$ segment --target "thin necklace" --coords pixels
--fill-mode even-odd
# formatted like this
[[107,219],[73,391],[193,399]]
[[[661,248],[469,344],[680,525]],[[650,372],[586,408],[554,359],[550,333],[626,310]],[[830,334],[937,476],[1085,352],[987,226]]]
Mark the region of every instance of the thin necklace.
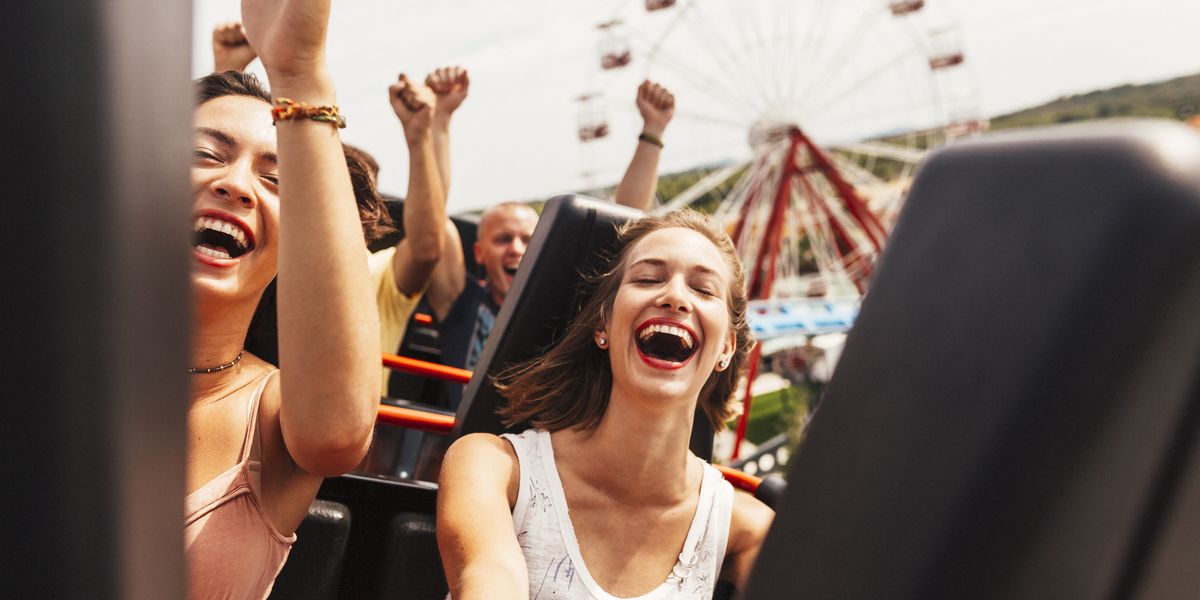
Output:
[[238,352],[240,353],[232,360],[233,361],[212,367],[202,368],[189,368],[189,374],[204,374],[222,371],[230,368],[239,363],[244,353],[244,349]]

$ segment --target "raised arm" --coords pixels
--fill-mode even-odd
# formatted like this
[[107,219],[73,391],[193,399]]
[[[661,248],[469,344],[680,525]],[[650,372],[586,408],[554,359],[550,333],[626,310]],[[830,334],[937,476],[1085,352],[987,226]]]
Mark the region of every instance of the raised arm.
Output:
[[[369,282],[364,239],[336,125],[304,118],[277,122],[280,228],[278,267],[278,329],[280,368],[279,426],[285,448],[297,467],[312,475],[327,476],[346,472],[358,463],[368,447],[379,400],[378,319]],[[276,98],[286,98],[316,106],[336,105],[335,93],[325,65],[324,46],[330,0],[242,0],[242,16],[249,42],[260,56]]]
[[445,220],[446,190],[438,168],[431,130],[437,98],[428,87],[411,82],[405,74],[401,74],[396,82],[389,87],[389,98],[396,114],[403,126],[409,153],[409,185],[403,208],[405,236],[398,245],[393,259],[393,272],[399,291],[411,296],[425,289],[441,256]]
[[[450,124],[452,116],[468,94],[470,82],[468,72],[459,66],[439,68],[428,74],[424,83],[436,94],[437,102],[433,115],[432,133],[438,168],[442,181],[448,192],[451,179],[450,152]],[[448,221],[445,228],[442,256],[432,276],[426,299],[433,313],[439,321],[444,320],[465,285],[466,277],[464,257],[457,228]]]
[[529,597],[529,581],[523,556],[512,526],[512,507],[516,501],[519,472],[518,460],[511,446],[500,438],[486,434],[471,434],[458,440],[449,448],[442,463],[438,499],[436,528],[439,548],[451,595],[456,600],[493,599],[525,599]]
[[212,40],[215,72],[234,71],[243,71],[257,56],[255,50],[249,43],[242,25],[239,21],[220,24],[213,29]]
[[666,88],[646,80],[638,87],[636,105],[644,120],[643,137],[639,138],[633,157],[615,193],[615,200],[619,204],[643,210],[649,209],[653,201],[658,179],[658,165],[662,150],[661,142],[667,125],[673,116],[674,110],[674,97]]
[[451,180],[449,152],[450,143],[449,134],[451,117],[467,96],[470,84],[468,73],[463,67],[452,66],[439,68],[428,74],[424,84],[433,91],[437,98],[437,102],[433,115],[432,132],[438,167],[443,183],[448,190]]

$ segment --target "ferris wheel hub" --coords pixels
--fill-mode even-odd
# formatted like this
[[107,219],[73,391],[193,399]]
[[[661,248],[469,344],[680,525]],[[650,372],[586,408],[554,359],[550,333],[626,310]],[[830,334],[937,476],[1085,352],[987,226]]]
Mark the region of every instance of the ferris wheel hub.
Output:
[[757,152],[765,147],[769,147],[789,138],[794,130],[799,130],[799,126],[792,122],[770,119],[763,119],[753,123],[749,129],[748,138],[749,146]]

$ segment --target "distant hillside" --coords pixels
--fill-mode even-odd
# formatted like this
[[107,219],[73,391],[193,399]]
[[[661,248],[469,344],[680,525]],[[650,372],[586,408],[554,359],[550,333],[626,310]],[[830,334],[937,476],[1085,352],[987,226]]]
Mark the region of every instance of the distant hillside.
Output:
[[[1156,117],[1185,120],[1200,114],[1200,73],[1164,81],[1140,85],[1127,84],[1112,88],[1063,97],[1047,103],[990,119],[990,130],[996,130],[1117,117]],[[714,167],[707,167],[661,175],[658,187],[659,198],[666,202],[698,181]],[[704,212],[714,211],[720,198],[737,177],[732,177],[720,189],[697,202],[693,207]],[[872,167],[881,178],[890,179],[900,171],[900,163],[879,158]],[[615,183],[608,187],[581,192],[588,195],[607,198],[614,192]],[[536,207],[540,210],[540,202],[533,201]]]
[[1127,85],[1075,95],[1063,97],[1041,105],[992,118],[990,124],[992,130],[1043,125],[1076,121],[1117,117],[1157,117],[1184,120],[1200,112],[1200,73],[1165,81],[1141,85]]

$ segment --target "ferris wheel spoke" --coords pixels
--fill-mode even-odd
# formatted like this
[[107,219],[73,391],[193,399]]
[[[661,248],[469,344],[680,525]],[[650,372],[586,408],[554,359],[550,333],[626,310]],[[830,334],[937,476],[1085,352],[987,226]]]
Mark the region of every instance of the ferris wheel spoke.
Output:
[[704,91],[707,96],[720,101],[735,114],[745,113],[747,107],[753,105],[752,99],[739,93],[736,87],[732,87],[707,75],[701,70],[692,66],[680,58],[675,57],[672,53],[660,48],[656,58],[669,66],[671,70],[681,76],[696,89]]
[[746,162],[736,162],[727,166],[709,173],[694,184],[654,211],[660,214],[686,207],[702,197],[707,196],[710,192],[723,184],[735,173],[746,166]]
[[[719,91],[730,104],[726,105],[736,114],[744,113],[747,107],[753,105],[753,99],[745,95],[736,83],[736,79],[731,77],[727,82],[722,82],[705,73],[702,68],[693,66],[686,60],[665,48],[663,44],[666,39],[666,34],[673,30],[684,17],[680,17],[669,25],[666,33],[657,40],[650,40],[640,34],[635,34],[633,39],[649,48],[647,55],[651,61],[661,59],[669,63],[672,69],[679,70],[681,75],[686,76],[690,83],[707,94],[713,91]],[[711,47],[700,44],[708,50],[714,61],[727,72],[736,77],[736,70],[730,70],[719,55],[714,54]],[[730,81],[735,83],[731,86]]]
[[[722,49],[714,41],[721,42],[719,38],[710,37],[707,39],[698,34],[696,30],[685,27],[690,33],[697,46],[707,53],[713,63],[720,67],[728,81],[733,82],[734,87],[738,89],[738,96],[742,96],[741,91],[740,81],[744,74],[736,68],[736,64],[732,64],[728,54],[722,54]],[[693,0],[681,9],[680,16],[671,23],[656,42],[652,50],[651,59],[659,51],[670,35],[680,24],[689,23],[689,18],[704,19],[703,15],[698,14],[698,0]],[[752,106],[753,102],[750,97],[746,97],[746,106]]]
[[[764,33],[767,29],[759,19],[758,14],[755,8],[756,2],[750,1],[736,3],[736,10],[733,4],[726,4],[730,22],[736,23],[738,32],[743,44],[741,56],[748,58],[741,64],[746,68],[754,68],[758,74],[757,79],[760,83],[760,90],[764,103],[764,110],[770,109],[774,104],[769,86],[774,83],[770,70],[772,62],[764,44]],[[744,11],[745,15],[739,15],[738,11]]]
[[813,95],[824,89],[833,82],[828,80],[832,73],[835,78],[841,70],[865,44],[866,34],[876,23],[880,15],[884,14],[883,10],[867,11],[834,53],[833,59],[825,62],[824,67],[816,77],[812,80],[799,100],[800,114],[805,114],[806,103],[811,100]]
[[674,116],[716,125],[736,128],[742,131],[748,130],[750,122],[725,117],[715,116],[693,111],[683,111],[677,110]]
[[789,96],[788,92],[790,85],[790,71],[794,71],[794,65],[789,64],[785,59],[790,53],[795,44],[795,23],[797,15],[796,5],[800,3],[793,0],[775,0],[774,22],[775,28],[775,45],[773,49],[774,59],[770,62],[775,66],[774,74],[777,101],[781,104],[781,110],[786,110]]
[[829,93],[816,97],[826,101],[812,109],[807,115],[817,115],[838,101],[846,97],[868,82],[872,81],[884,72],[909,58],[906,54],[896,53],[888,60],[867,71],[865,75],[855,80],[834,93]]
[[854,160],[847,158],[836,152],[829,153],[839,171],[848,176],[856,186],[862,187],[878,185],[885,181],[873,173],[857,164]]
[[[913,111],[928,107],[928,102],[920,101],[914,101],[910,100],[903,103],[881,106],[867,111],[863,111],[847,114],[842,114],[836,118],[820,119],[820,123],[828,125],[855,122],[861,122],[871,117],[890,116],[904,114],[912,114]],[[807,119],[814,119],[826,114],[829,110],[838,106],[836,103],[830,103],[821,110],[806,113]]]
[[619,20],[620,17],[629,4],[631,2],[636,0],[615,0],[614,9],[608,13],[612,16],[607,20],[610,22]]
[[831,14],[830,0],[816,0],[809,21],[807,32],[804,38],[804,43],[791,63],[797,67],[793,71],[794,76],[790,97],[795,97],[799,87],[804,80],[799,67],[817,63],[815,59],[819,53],[828,29],[819,27],[820,23],[827,21]]
[[913,164],[921,162],[926,157],[927,152],[879,142],[857,142],[859,143],[837,145],[836,149],[872,157],[883,158]]
[[728,59],[721,62],[731,79],[753,96],[754,91],[759,92],[758,103],[752,104],[753,112],[757,114],[762,112],[766,105],[766,98],[762,96],[762,83],[752,69],[748,69],[739,58],[745,55],[730,44],[730,40],[723,34],[719,22],[712,16],[707,14],[698,0],[694,0],[693,5],[697,28],[690,30],[697,43],[703,47],[710,46],[721,51]]

